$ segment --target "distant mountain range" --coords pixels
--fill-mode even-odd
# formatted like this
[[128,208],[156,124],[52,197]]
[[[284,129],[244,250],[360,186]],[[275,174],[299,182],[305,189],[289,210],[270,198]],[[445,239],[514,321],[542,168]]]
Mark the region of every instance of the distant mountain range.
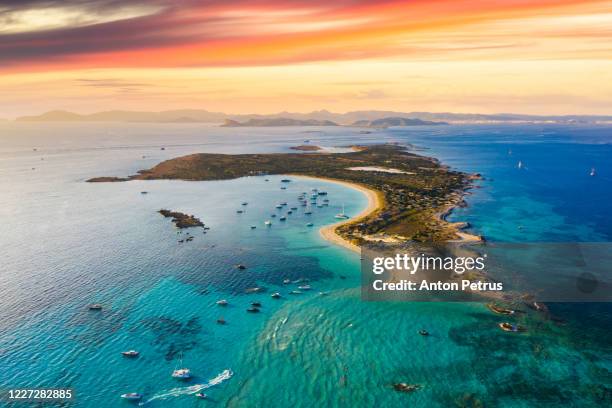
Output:
[[434,125],[448,125],[448,122],[438,121],[429,121],[418,119],[398,117],[388,117],[374,120],[360,120],[353,123],[352,126],[367,127],[380,127],[403,126],[411,126]]
[[[39,122],[43,121],[54,122],[146,122],[163,123],[222,123],[227,119],[236,123],[240,126],[286,126],[276,124],[264,125],[260,124],[270,120],[287,121],[317,121],[329,126],[336,124],[340,125],[373,126],[372,122],[383,119],[391,119],[395,121],[401,119],[426,121],[431,122],[464,123],[503,123],[530,122],[547,123],[589,123],[612,122],[612,116],[598,115],[568,115],[560,116],[512,114],[507,113],[493,114],[474,114],[421,112],[367,111],[355,111],[344,113],[335,113],[324,110],[302,113],[283,112],[268,115],[246,114],[239,115],[195,109],[154,112],[122,111],[108,111],[89,114],[80,114],[57,110],[34,116],[25,116],[15,119],[19,121]],[[271,123],[281,123],[272,121]]]
[[287,118],[268,118],[264,119],[250,119],[245,122],[240,122],[230,119],[226,119],[222,127],[261,127],[284,126],[338,126],[337,123],[327,120],[316,120],[314,119],[302,120]]

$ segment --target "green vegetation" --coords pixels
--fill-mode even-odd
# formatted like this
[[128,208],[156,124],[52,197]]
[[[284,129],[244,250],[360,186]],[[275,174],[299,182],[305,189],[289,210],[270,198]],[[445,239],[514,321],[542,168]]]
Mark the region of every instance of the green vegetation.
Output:
[[[440,219],[440,215],[459,203],[463,192],[470,182],[468,175],[450,170],[440,165],[436,160],[407,152],[403,147],[395,145],[376,145],[365,147],[360,147],[349,153],[323,153],[251,154],[231,155],[203,153],[190,155],[165,161],[148,170],[143,170],[128,179],[149,180],[160,179],[203,180],[231,179],[246,176],[273,174],[292,174],[328,178],[360,184],[378,192],[382,203],[381,208],[365,218],[339,227],[337,233],[357,244],[374,235],[422,241],[435,241],[456,238],[456,229]],[[379,171],[366,171],[350,170],[354,167],[380,167],[400,171],[394,173]],[[107,181],[113,178],[96,178],[88,181]]]

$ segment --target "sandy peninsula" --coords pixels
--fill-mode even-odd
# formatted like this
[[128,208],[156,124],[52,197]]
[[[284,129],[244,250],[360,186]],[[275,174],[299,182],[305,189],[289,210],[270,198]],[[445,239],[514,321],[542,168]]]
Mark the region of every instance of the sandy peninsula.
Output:
[[383,208],[383,200],[380,193],[359,184],[327,178],[319,177],[313,177],[298,175],[292,175],[292,177],[316,180],[321,180],[340,185],[357,190],[364,194],[367,199],[367,206],[360,212],[356,215],[348,219],[340,221],[336,223],[324,226],[319,231],[320,235],[325,239],[335,244],[339,245],[356,252],[360,252],[360,247],[345,239],[336,232],[337,228],[345,224],[358,221]]

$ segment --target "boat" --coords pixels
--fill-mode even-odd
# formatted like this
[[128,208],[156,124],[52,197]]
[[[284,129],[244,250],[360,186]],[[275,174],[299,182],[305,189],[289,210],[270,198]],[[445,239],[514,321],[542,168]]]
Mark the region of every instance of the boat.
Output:
[[326,292],[319,292],[319,294],[318,292],[319,296],[326,296],[330,293]]
[[266,220],[264,224],[269,227],[273,224],[272,223],[270,220]]
[[329,199],[324,199],[323,202],[325,203],[329,203]]
[[222,325],[226,324],[226,320],[222,317],[221,317],[216,320],[217,324],[221,324]]
[[393,384],[393,388],[397,391],[400,392],[405,392],[407,393],[415,391],[421,388],[421,386],[417,384],[399,383],[395,383],[397,384]]
[[295,207],[292,207],[290,209],[293,211],[295,211],[299,208]]
[[256,229],[256,226],[255,225],[251,225],[250,228],[252,229]]
[[506,322],[502,322],[504,323],[499,323],[499,327],[503,330],[509,332],[523,332],[527,330],[524,327]]
[[317,208],[323,208],[323,204],[319,204],[318,206],[317,204]]
[[515,311],[510,309],[506,309],[495,305],[491,303],[486,306],[493,312],[498,314],[507,315],[511,315],[515,313]]
[[286,216],[282,216],[278,219],[281,221],[286,221],[287,217],[286,219]]
[[519,161],[517,165],[518,170],[519,169],[522,169],[523,168],[523,164],[522,161]]
[[276,292],[272,294],[271,293],[271,297],[277,299],[281,297],[280,293]]
[[241,214],[243,213],[243,210],[237,210],[236,213]]
[[293,213],[290,209],[287,213],[287,215],[291,215]]
[[240,270],[244,270],[248,268],[245,265],[241,264],[237,264],[235,267]]
[[101,311],[103,307],[101,306],[103,305],[99,304],[95,303],[97,304],[92,304],[88,306],[89,310],[97,311]]
[[289,284],[291,282],[290,279],[284,279],[283,282],[283,284]]
[[[190,378],[191,378],[191,373],[190,369],[186,368],[175,368],[171,375],[173,378],[182,380],[186,380]],[[178,366],[183,366],[182,353],[179,358],[179,362]]]
[[197,392],[199,393],[194,394],[197,398],[204,399],[208,398],[207,397],[207,394],[206,394],[202,392]]
[[224,306],[228,305],[228,301],[224,299],[222,299],[216,302],[216,304],[220,306]]
[[312,289],[310,285],[301,285],[303,286],[299,286],[298,289],[303,290],[308,290]]
[[307,211],[303,214],[307,215],[311,215],[313,213],[311,211]]
[[275,218],[276,216],[276,214],[271,214],[271,216],[270,214],[271,218]]
[[314,224],[311,222],[310,222],[305,225],[308,227],[312,227]]
[[279,204],[282,206],[286,206],[289,204],[287,202],[283,202]]
[[130,401],[138,401],[142,399],[143,395],[139,393],[127,393],[121,395],[121,398]]
[[171,376],[176,379],[185,380],[189,379],[191,378],[191,374],[190,369],[186,368],[179,368],[181,369],[176,369],[173,371]]
[[248,205],[248,202],[242,202],[241,205],[244,206]]
[[345,214],[344,204],[342,204],[342,212],[336,215],[335,218],[342,219],[347,219],[350,217]]
[[279,189],[284,190],[286,190],[286,188],[287,187],[283,186]]
[[282,184],[283,183],[288,183],[292,181],[289,179],[281,179]]
[[596,173],[595,168],[592,168],[590,172],[590,175],[591,177],[596,175]]
[[126,357],[137,357],[139,354],[139,352],[134,350],[131,350],[127,351],[121,352],[122,355]]
[[319,190],[318,195],[323,196],[327,195],[328,193],[325,191],[320,191]]
[[262,291],[262,288],[258,287],[250,287],[252,288],[248,288],[244,291],[247,293],[257,293]]
[[428,330],[422,329],[418,331],[419,334],[423,336],[428,336],[429,334],[429,332],[427,331]]
[[251,302],[251,306],[255,307],[259,307],[258,308],[262,306],[263,305],[259,302]]
[[246,311],[250,313],[259,313],[260,311],[260,309],[256,307],[251,307],[246,310]]
[[148,191],[141,191],[141,194],[145,195],[148,194]]
[[293,290],[288,293],[290,294],[301,294],[302,292],[298,290]]
[[280,209],[283,207],[281,206],[283,205],[279,204],[275,206],[275,208]]

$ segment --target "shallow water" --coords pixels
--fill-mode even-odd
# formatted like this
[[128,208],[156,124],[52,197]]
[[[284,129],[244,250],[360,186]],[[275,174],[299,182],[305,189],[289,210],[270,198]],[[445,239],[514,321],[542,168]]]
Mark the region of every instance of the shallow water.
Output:
[[[117,407],[121,392],[142,392],[149,406],[179,407],[211,404],[233,406],[309,406],[325,400],[328,406],[478,406],[603,406],[611,400],[612,345],[609,334],[612,314],[606,304],[586,307],[558,305],[556,310],[568,323],[562,326],[533,315],[519,318],[531,329],[525,336],[501,335],[495,326],[499,320],[479,304],[405,303],[365,303],[360,300],[359,256],[321,240],[317,228],[331,222],[344,203],[348,214],[356,214],[367,204],[363,194],[336,184],[296,178],[282,191],[279,177],[255,177],[215,182],[158,181],[99,184],[82,183],[89,176],[129,174],[168,158],[199,151],[232,153],[285,151],[306,139],[323,146],[390,141],[411,142],[456,168],[484,173],[486,179],[469,199],[470,207],[456,212],[454,218],[466,220],[492,240],[607,241],[612,233],[607,212],[608,182],[611,176],[609,128],[459,126],[389,130],[364,136],[349,129],[324,129],[319,133],[304,133],[305,129],[229,129],[197,125],[21,124],[1,124],[0,165],[1,186],[0,213],[3,221],[0,302],[0,385],[74,387],[77,396],[73,406]],[[298,192],[324,187],[332,204],[305,216],[301,207],[284,222],[270,216],[279,202],[295,203]],[[211,230],[193,229],[194,242],[179,244],[175,227],[155,211],[163,207],[197,215]],[[196,377],[188,383],[177,382],[169,376],[180,356]],[[310,278],[313,289],[297,296],[287,294],[298,284],[282,285],[284,279]],[[390,384],[400,381],[419,383],[424,388],[410,395],[393,392]],[[264,304],[259,315],[244,312],[254,299]],[[142,356],[125,360],[119,351],[137,348]],[[85,307],[94,301],[104,304],[103,312],[91,312]],[[516,172],[514,156],[527,163],[528,171]],[[192,394],[202,388],[211,400],[198,402]],[[597,180],[580,178],[592,167],[597,167]],[[247,287],[264,286],[264,294],[244,294]],[[222,297],[231,303],[225,309],[214,304]],[[516,232],[516,222],[530,225],[523,233]],[[249,203],[243,214],[236,214],[242,200]],[[268,296],[277,290],[285,296],[277,301]],[[417,335],[419,328],[428,328],[431,337]],[[580,192],[586,188],[595,200],[586,200]],[[222,326],[214,322],[222,315],[229,324]],[[266,219],[274,221],[270,229],[263,226]],[[246,270],[235,269],[237,263],[248,265]],[[25,367],[28,375],[15,375]]]

